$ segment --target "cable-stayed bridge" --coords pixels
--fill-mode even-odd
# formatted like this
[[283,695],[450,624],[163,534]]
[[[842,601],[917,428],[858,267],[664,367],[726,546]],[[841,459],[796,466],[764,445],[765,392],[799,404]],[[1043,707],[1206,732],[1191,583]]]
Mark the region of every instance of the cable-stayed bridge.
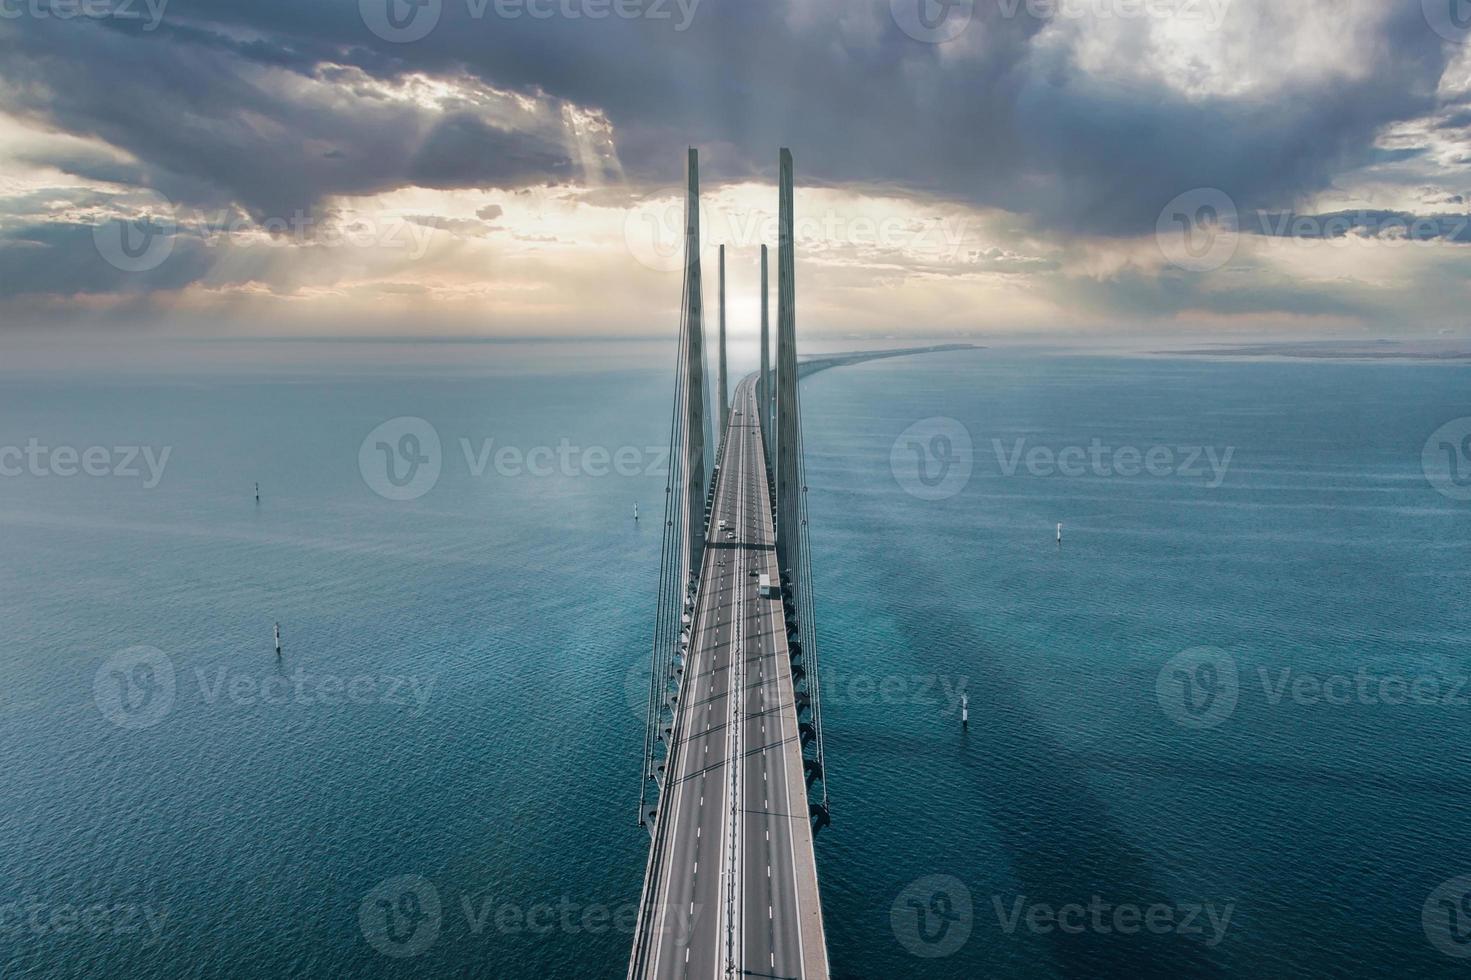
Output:
[[629,979],[755,976],[826,980],[828,965],[812,838],[831,816],[825,778],[819,673],[812,601],[795,327],[792,159],[789,150],[780,151],[776,363],[770,364],[767,252],[763,245],[760,370],[739,382],[727,402],[724,299],[724,248],[720,249],[718,374],[713,402],[705,355],[697,152],[690,149],[686,200],[685,269],[671,426],[671,446],[639,815],[652,836]]

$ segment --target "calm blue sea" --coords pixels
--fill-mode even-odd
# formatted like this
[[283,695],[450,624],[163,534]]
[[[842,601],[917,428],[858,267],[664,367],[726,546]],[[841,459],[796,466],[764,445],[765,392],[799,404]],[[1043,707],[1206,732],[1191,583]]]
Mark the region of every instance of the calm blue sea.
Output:
[[[654,601],[672,360],[662,349],[328,343],[192,350],[151,366],[6,369],[0,381],[0,468],[0,556],[0,976],[610,977],[624,971],[648,839],[635,823],[642,734],[642,675]],[[1451,976],[1465,972],[1453,879],[1471,873],[1465,830],[1471,817],[1471,505],[1436,491],[1421,461],[1430,434],[1471,412],[1471,369],[1454,365],[1195,360],[990,350],[864,363],[814,375],[802,386],[833,822],[816,842],[832,968],[837,978]],[[366,927],[409,875],[425,928],[407,948]],[[401,465],[386,483],[382,443]]]

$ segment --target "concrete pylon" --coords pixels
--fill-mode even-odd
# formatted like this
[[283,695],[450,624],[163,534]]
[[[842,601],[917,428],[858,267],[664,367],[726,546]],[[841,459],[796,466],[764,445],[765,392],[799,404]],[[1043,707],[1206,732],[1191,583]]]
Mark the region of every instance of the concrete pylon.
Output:
[[780,567],[784,571],[790,570],[794,587],[801,560],[799,552],[799,482],[797,395],[797,366],[795,332],[794,238],[793,199],[793,165],[790,150],[782,147],[779,160],[779,245],[778,268],[778,315],[776,401],[777,548]]
[[760,339],[759,378],[757,392],[757,410],[764,450],[769,467],[771,458],[770,395],[771,391],[769,361],[769,324],[768,247],[764,243],[761,248],[760,286],[761,290],[760,311]]
[[682,582],[687,585],[698,574],[701,567],[705,535],[705,501],[707,491],[705,465],[707,415],[705,401],[706,381],[704,371],[702,277],[701,271],[698,160],[697,150],[691,147],[688,152],[688,182],[686,206],[685,259],[685,290],[686,301],[684,387],[684,470],[685,486],[675,489],[683,495],[683,532],[685,549]]
[[719,434],[718,438],[723,438],[727,427],[729,407],[729,397],[727,379],[726,305],[725,272],[725,244],[719,246],[719,331],[718,372],[718,383],[717,396],[719,400],[718,416]]

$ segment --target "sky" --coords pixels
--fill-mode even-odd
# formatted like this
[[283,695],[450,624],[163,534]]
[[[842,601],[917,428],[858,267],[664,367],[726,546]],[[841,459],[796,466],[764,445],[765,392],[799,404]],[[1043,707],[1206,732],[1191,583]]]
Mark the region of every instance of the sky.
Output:
[[770,245],[774,289],[778,148],[795,155],[799,332],[834,337],[1180,336],[1194,338],[1471,337],[1471,0],[170,0],[0,0],[0,334],[581,337],[670,336],[678,323],[686,147],[700,150],[707,306],[713,310],[719,245],[725,244],[731,333],[750,334],[758,322],[760,245]]

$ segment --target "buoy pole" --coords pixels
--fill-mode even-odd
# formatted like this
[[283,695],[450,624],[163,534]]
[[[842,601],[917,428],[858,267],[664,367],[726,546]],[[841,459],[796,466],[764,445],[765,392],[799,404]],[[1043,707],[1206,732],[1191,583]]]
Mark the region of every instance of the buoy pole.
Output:
[[968,695],[962,692],[961,701],[961,708],[962,726],[963,730],[968,730]]
[[1057,527],[1057,543],[1060,545],[1062,542],[1062,534],[1063,524],[1058,522]]
[[274,635],[275,651],[278,658],[282,653],[282,646],[279,622],[275,624]]
[[260,501],[260,495],[259,484],[257,481],[255,484],[255,500],[258,504]]

